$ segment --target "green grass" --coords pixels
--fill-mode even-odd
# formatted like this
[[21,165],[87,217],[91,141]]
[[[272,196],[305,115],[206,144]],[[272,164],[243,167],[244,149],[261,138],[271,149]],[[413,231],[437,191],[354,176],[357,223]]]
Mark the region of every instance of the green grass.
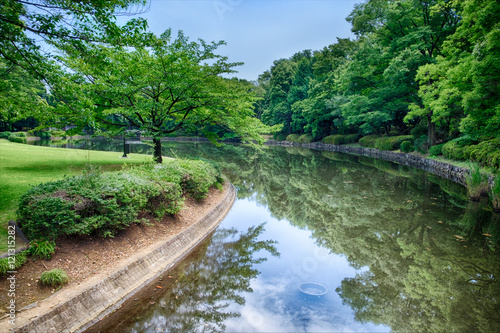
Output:
[[111,152],[54,148],[14,143],[0,138],[0,253],[7,251],[7,224],[10,219],[16,219],[15,214],[20,197],[30,188],[41,183],[60,179],[80,173],[88,164],[100,165],[104,171],[120,170],[124,163],[139,163],[152,160],[150,155],[128,154],[130,158],[124,159],[118,158],[123,154],[118,152]]

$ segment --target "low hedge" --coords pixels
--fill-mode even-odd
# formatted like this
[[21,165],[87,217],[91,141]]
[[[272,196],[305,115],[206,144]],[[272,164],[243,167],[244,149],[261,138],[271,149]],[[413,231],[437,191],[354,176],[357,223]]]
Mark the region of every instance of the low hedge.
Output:
[[302,143],[309,143],[313,142],[313,137],[309,134],[303,134],[305,135],[301,135],[298,139],[297,142]]
[[362,137],[358,134],[349,134],[345,136],[344,140],[346,144],[351,143],[359,142],[357,141]]
[[430,147],[428,151],[429,152],[429,156],[433,157],[435,156],[442,155],[442,149],[444,144],[438,144],[440,145],[435,145]]
[[360,139],[359,140],[360,145],[366,147],[375,147],[375,141],[381,136],[377,135],[367,135],[369,136],[365,136]]
[[299,137],[301,137],[297,134],[291,134],[287,136],[285,140],[291,142],[298,142]]
[[211,164],[201,161],[173,160],[161,165],[149,164],[129,168],[119,172],[107,172],[89,171],[81,175],[35,186],[22,196],[17,213],[19,226],[30,239],[48,240],[53,241],[62,236],[69,235],[96,235],[102,237],[111,237],[131,224],[140,222],[139,216],[153,216],[159,218],[179,212],[183,205],[184,195],[190,195],[198,199],[205,198],[211,186],[220,186],[222,179],[218,170]]
[[9,137],[12,133],[9,131],[3,131],[5,132],[0,132],[0,138],[4,139],[8,139]]
[[13,133],[8,138],[9,141],[19,143],[27,143],[27,141],[26,137],[21,137]]
[[460,160],[466,160],[468,157],[467,153],[466,155],[465,147],[460,145],[457,141],[458,140],[453,140],[443,144],[442,148],[442,152],[443,156],[449,159]]
[[374,144],[374,148],[381,150],[395,150],[400,148],[402,142],[407,141],[413,142],[413,136],[409,135],[406,135],[402,136],[383,137],[376,139]]
[[322,140],[323,143],[328,144],[340,145],[344,143],[345,143],[345,139],[346,135],[336,134],[335,135],[331,135],[324,138]]

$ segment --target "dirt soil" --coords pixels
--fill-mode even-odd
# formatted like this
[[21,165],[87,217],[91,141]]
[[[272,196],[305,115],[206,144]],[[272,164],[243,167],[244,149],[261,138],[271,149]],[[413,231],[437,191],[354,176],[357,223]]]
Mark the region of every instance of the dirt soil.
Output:
[[[56,268],[65,269],[70,281],[62,289],[75,288],[85,281],[103,273],[112,272],[120,268],[128,258],[132,257],[142,249],[167,239],[184,230],[200,219],[221,201],[228,190],[227,181],[223,191],[212,189],[206,199],[198,202],[191,198],[185,200],[184,209],[174,217],[167,217],[160,221],[151,219],[151,225],[133,225],[119,233],[113,238],[104,239],[93,237],[82,238],[78,237],[69,237],[57,240],[56,252],[50,260],[33,259],[29,256],[26,263],[16,273],[16,307],[20,309],[32,303],[41,301],[57,291],[55,288],[39,286],[38,280],[42,272]],[[1,292],[0,297],[0,316],[6,312],[6,308],[10,299],[7,292]],[[4,276],[0,281],[0,290],[8,290],[8,282]]]

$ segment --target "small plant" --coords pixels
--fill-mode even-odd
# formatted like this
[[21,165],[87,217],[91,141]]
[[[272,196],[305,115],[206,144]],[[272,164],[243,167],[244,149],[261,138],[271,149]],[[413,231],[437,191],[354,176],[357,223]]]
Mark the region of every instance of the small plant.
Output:
[[68,277],[65,271],[61,269],[56,268],[49,271],[46,271],[41,274],[39,281],[40,284],[44,286],[48,286],[55,287],[62,285],[68,282]]
[[42,259],[50,259],[51,257],[55,252],[55,243],[50,241],[43,240],[40,240],[32,242],[31,246],[28,250],[28,254],[32,256],[38,257]]
[[298,142],[299,137],[301,137],[297,134],[291,134],[287,136],[285,140],[291,142]]
[[18,253],[13,257],[9,257],[0,259],[0,276],[2,276],[6,275],[8,271],[12,271],[16,270],[22,266],[26,261],[26,255],[23,253]]
[[482,195],[488,193],[488,185],[483,175],[481,174],[479,165],[475,165],[477,166],[472,167],[469,174],[466,179],[467,187],[468,194],[470,199],[474,201],[478,201]]
[[493,210],[499,212],[500,210],[500,175],[497,175],[491,187],[490,196],[492,202],[492,206]]
[[414,149],[410,141],[403,141],[400,146],[400,150],[405,153],[408,153],[414,150]]

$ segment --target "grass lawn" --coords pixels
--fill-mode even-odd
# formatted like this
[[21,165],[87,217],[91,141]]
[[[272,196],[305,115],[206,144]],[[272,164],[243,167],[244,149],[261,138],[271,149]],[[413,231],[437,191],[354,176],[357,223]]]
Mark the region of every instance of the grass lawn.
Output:
[[16,218],[15,214],[19,198],[30,188],[41,183],[61,179],[66,176],[70,176],[81,173],[82,169],[88,164],[101,166],[103,170],[119,170],[124,163],[139,163],[153,159],[150,155],[128,154],[129,158],[118,158],[123,154],[118,152],[111,152],[44,147],[10,142],[0,138],[0,253],[7,251],[7,225],[9,220]]

